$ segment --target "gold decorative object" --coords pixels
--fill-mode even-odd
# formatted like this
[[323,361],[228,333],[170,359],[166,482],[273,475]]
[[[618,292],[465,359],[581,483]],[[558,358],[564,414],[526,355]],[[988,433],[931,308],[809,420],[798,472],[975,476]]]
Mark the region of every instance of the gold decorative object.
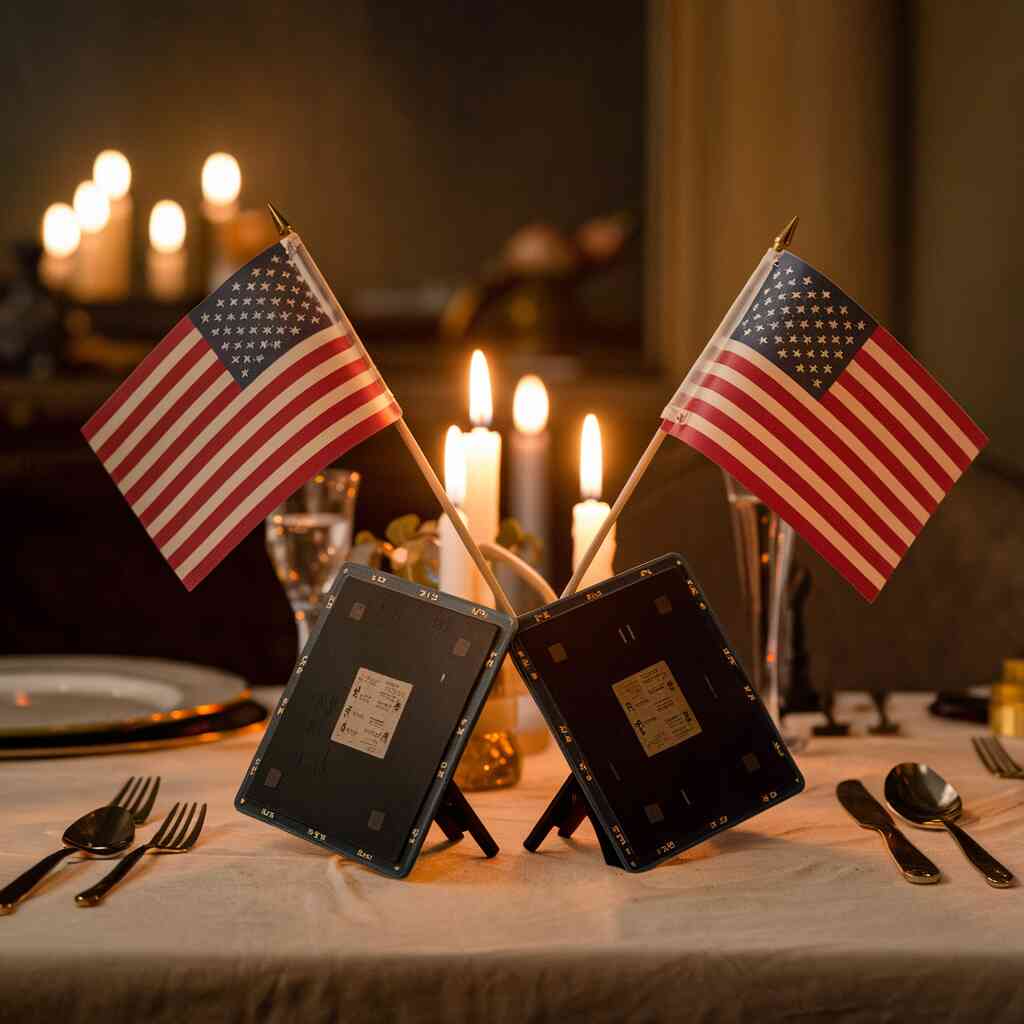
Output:
[[1012,658],[1003,660],[1002,679],[992,684],[990,701],[989,720],[991,731],[998,735],[1016,737],[1024,736],[1024,658]]

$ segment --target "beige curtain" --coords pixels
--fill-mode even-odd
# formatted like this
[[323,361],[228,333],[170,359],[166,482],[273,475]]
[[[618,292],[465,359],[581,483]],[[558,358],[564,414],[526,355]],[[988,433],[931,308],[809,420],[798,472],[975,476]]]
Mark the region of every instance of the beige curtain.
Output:
[[825,272],[831,272],[882,322],[893,324],[902,198],[896,192],[902,169],[901,111],[903,52],[902,5],[885,0],[653,0],[649,5],[650,61],[649,101],[648,318],[652,354],[674,378],[681,378],[767,246],[795,213],[802,218],[794,249]]

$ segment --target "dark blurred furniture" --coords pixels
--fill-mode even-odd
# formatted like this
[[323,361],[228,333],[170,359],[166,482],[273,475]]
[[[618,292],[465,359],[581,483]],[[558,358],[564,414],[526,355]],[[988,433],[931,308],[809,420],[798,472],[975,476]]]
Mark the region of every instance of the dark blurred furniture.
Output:
[[[810,569],[814,584],[805,606],[809,677],[816,690],[956,690],[998,679],[1002,658],[1024,649],[1024,484],[977,463],[967,471],[928,523],[876,601],[869,605],[805,543],[798,541],[796,560]],[[635,564],[670,549],[684,553],[710,597],[726,633],[743,653],[748,645],[723,482],[720,471],[679,444],[665,444],[619,524],[619,566]]]

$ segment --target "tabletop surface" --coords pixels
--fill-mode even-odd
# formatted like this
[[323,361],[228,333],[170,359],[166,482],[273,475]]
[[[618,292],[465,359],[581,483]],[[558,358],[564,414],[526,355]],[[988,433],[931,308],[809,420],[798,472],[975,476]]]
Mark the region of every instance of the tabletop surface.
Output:
[[[929,762],[960,789],[966,813],[961,823],[1000,860],[1024,877],[1024,783],[993,778],[979,764],[968,739],[982,728],[928,717],[924,697],[904,695],[890,703],[902,737],[815,738],[798,760],[808,782],[805,793],[645,874],[606,868],[588,823],[568,842],[553,834],[534,855],[520,843],[567,772],[553,745],[526,759],[523,782],[509,790],[468,795],[502,848],[495,860],[485,860],[470,839],[449,844],[435,827],[409,879],[391,880],[235,812],[231,802],[259,737],[252,734],[202,747],[134,755],[3,763],[0,878],[7,881],[54,848],[69,820],[109,798],[127,775],[162,775],[157,821],[176,799],[208,801],[209,814],[202,840],[188,856],[148,858],[98,909],[77,909],[72,896],[98,879],[109,865],[68,860],[0,925],[0,1019],[18,1019],[194,1021],[253,1020],[731,1020],[776,1019],[865,1021],[1024,1020],[1024,888],[990,889],[945,833],[903,829],[945,874],[936,887],[903,882],[877,834],[860,829],[835,801],[835,785],[843,778],[860,778],[879,799],[887,768],[905,759]],[[863,726],[873,718],[866,700],[856,700],[847,713]],[[1024,740],[1009,741],[1010,752],[1024,762]]]

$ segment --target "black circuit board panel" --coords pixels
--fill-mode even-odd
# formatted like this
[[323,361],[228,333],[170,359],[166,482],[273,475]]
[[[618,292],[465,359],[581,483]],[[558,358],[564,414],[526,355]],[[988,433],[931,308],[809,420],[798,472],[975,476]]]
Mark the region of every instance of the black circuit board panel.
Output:
[[627,868],[642,870],[801,791],[803,778],[716,622],[699,587],[679,555],[670,555],[521,618],[513,650],[516,662]]

